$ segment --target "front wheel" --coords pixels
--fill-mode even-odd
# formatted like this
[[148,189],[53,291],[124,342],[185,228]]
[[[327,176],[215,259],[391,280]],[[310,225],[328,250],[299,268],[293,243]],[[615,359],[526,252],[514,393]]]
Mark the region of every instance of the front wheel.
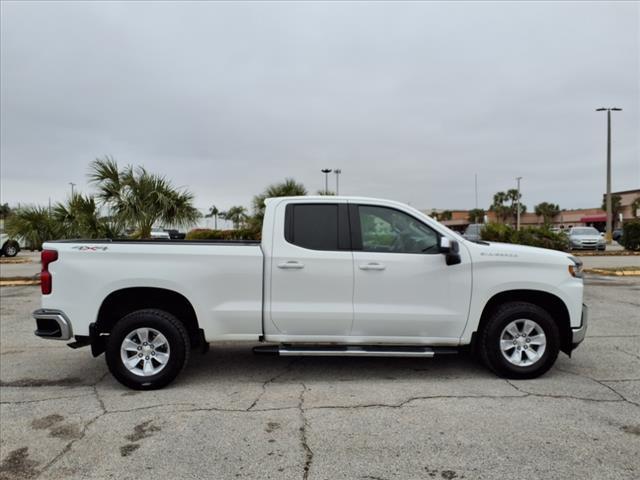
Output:
[[2,254],[3,254],[7,257],[15,257],[19,252],[20,248],[18,242],[17,242],[13,240],[10,240],[6,242],[2,248]]
[[187,362],[190,349],[189,336],[183,324],[173,315],[165,311],[153,309],[145,309],[130,313],[117,322],[109,336],[105,354],[108,367],[115,378],[125,386],[139,390],[149,390],[162,388],[176,378]]
[[495,310],[484,327],[480,335],[480,353],[485,364],[498,375],[509,378],[518,379],[525,379],[538,377],[550,369],[558,356],[560,340],[558,327],[547,311],[536,305],[524,302],[511,302],[501,306]]

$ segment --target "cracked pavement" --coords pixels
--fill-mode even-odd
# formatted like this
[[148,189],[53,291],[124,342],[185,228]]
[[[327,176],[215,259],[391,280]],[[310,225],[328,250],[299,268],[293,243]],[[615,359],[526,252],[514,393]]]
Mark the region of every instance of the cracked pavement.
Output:
[[231,343],[213,346],[207,355],[196,354],[176,382],[160,392],[138,392],[125,389],[109,376],[102,356],[94,360],[87,349],[71,350],[64,344],[36,339],[30,312],[39,306],[38,287],[7,287],[0,289],[0,479],[117,478],[153,478],[392,479],[445,478],[490,479],[499,477],[625,479],[640,478],[640,279],[589,277],[585,297],[590,306],[590,324],[587,338],[570,359],[562,353],[555,367],[542,378],[527,381],[499,380],[466,354],[429,359],[347,358],[296,358],[253,355],[250,346]]

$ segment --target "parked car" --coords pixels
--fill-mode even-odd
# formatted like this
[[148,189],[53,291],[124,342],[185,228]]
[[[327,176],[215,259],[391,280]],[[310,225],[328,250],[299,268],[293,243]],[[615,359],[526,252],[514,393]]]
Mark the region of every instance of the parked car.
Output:
[[481,232],[484,225],[482,224],[469,224],[466,229],[463,235],[465,239],[472,241],[476,241],[481,240]]
[[612,233],[612,237],[614,241],[618,242],[621,238],[623,234],[623,229],[614,229]]
[[173,240],[175,239],[182,240],[180,239],[185,239],[186,235],[186,234],[177,230],[173,229],[165,229],[165,231],[169,234],[169,238]]
[[261,241],[198,241],[76,240],[47,242],[42,253],[42,308],[34,311],[38,337],[70,341],[73,348],[90,345],[94,356],[105,353],[107,365],[118,382],[135,389],[154,389],[169,384],[183,368],[193,348],[205,350],[211,342],[238,341],[260,343],[255,352],[285,356],[338,356],[429,357],[468,348],[477,353],[487,367],[499,375],[511,378],[535,378],[552,367],[560,350],[568,354],[584,339],[587,326],[587,308],[583,303],[582,262],[563,252],[517,245],[471,242],[414,208],[397,202],[365,198],[317,196],[267,199]]
[[606,248],[606,241],[603,235],[601,235],[599,231],[593,227],[573,227],[569,232],[570,249],[591,249],[604,251]]
[[170,239],[170,235],[168,231],[161,229],[153,229],[151,232],[151,238],[154,239]]
[[20,249],[20,245],[18,241],[14,239],[10,238],[8,234],[2,233],[0,236],[0,255],[3,255],[7,257],[15,257],[19,253]]

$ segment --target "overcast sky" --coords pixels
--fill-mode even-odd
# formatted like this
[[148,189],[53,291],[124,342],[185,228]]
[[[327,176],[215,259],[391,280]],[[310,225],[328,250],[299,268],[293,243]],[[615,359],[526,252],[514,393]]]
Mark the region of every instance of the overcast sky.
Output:
[[267,184],[292,176],[314,193],[325,184],[320,168],[341,168],[340,193],[397,199],[421,208],[474,208],[474,173],[478,174],[480,207],[488,207],[494,192],[515,187],[515,176],[522,176],[523,202],[529,206],[550,200],[565,208],[599,206],[605,186],[606,114],[593,111],[598,106],[623,106],[613,121],[613,189],[640,189],[640,4],[632,2],[360,3],[227,3],[1,2],[1,201],[13,204],[63,200],[74,181],[82,192],[90,192],[86,174],[90,160],[109,154],[122,164],[140,164],[195,192],[197,206],[245,204]]

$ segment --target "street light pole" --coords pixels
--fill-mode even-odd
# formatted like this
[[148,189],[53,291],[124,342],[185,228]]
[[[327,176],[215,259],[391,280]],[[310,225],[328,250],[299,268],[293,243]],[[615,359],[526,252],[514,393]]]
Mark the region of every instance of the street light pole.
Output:
[[517,224],[516,228],[518,232],[520,229],[520,182],[523,177],[519,176],[521,177],[516,177],[517,183],[517,204],[516,202],[517,208]]
[[332,169],[325,169],[327,168],[321,170],[321,172],[325,174],[325,195],[328,194],[328,174],[332,172]]
[[73,199],[74,195],[74,188],[76,184],[72,182],[69,182],[69,184],[71,187],[71,196]]
[[341,169],[336,168],[335,170],[334,168],[334,172],[336,176],[336,195],[339,195],[339,176],[342,172]]
[[609,108],[600,107],[595,111],[607,111],[607,170],[606,193],[606,232],[605,237],[607,245],[612,243],[612,210],[611,187],[611,111],[621,111],[622,109],[617,107]]

